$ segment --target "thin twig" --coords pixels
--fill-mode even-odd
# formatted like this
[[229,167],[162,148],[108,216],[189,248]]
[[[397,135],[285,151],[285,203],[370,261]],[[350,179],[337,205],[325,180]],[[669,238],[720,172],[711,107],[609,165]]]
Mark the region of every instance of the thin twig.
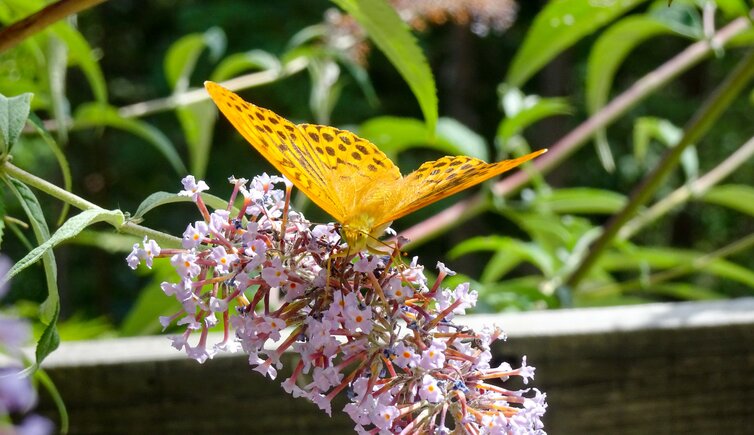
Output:
[[[140,117],[181,107],[209,99],[209,95],[204,89],[200,88],[167,97],[125,106],[118,110],[119,115],[126,118]],[[272,70],[267,70],[244,75],[222,82],[222,86],[233,91],[237,91],[270,83],[297,73],[305,69],[309,63],[308,59],[302,56],[294,59],[287,63],[280,71]]]
[[593,245],[589,252],[566,281],[566,285],[571,288],[575,288],[588,273],[593,265],[611,243],[619,231],[651,197],[662,184],[666,178],[676,167],[684,150],[693,143],[697,142],[738,96],[754,75],[754,51],[750,51],[698,110],[685,129],[684,135],[676,146],[668,150],[655,169],[636,187],[625,207],[607,222],[601,235]]
[[683,185],[627,223],[618,234],[618,239],[627,240],[631,238],[642,228],[664,215],[675,207],[687,201],[692,197],[700,197],[712,187],[717,184],[750,159],[754,154],[754,136],[743,145],[708,173],[689,184]]
[[0,30],[0,53],[12,48],[25,39],[52,24],[68,16],[98,5],[107,0],[61,0],[47,6],[39,11]]
[[[733,38],[749,28],[751,24],[748,18],[738,18],[724,27],[710,40],[696,42],[655,70],[644,76],[628,89],[614,99],[601,110],[593,115],[553,145],[548,153],[534,160],[533,165],[538,171],[548,172],[576,151],[593,136],[595,132],[605,127],[625,113],[636,104],[680,74],[698,63],[714,51],[721,48]],[[487,209],[483,195],[479,194],[461,201],[432,217],[402,231],[400,235],[412,241],[406,246],[415,246],[444,231],[451,227],[456,226],[481,213]],[[523,171],[518,171],[495,184],[492,190],[495,195],[508,195],[520,189],[530,181],[532,175]]]

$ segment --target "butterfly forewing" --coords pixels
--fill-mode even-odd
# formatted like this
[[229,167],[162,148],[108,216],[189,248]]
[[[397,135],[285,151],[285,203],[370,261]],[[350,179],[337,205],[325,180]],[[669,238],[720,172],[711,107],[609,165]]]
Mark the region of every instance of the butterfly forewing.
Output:
[[205,86],[214,102],[231,123],[255,149],[259,152],[277,169],[319,206],[338,220],[342,220],[346,211],[341,203],[332,194],[330,183],[330,168],[326,166],[317,153],[315,144],[310,143],[304,133],[294,124],[271,111],[248,103],[232,92],[212,82],[206,82]]
[[493,163],[488,163],[475,158],[464,156],[448,156],[422,164],[417,170],[404,177],[401,187],[403,196],[392,213],[383,218],[385,222],[392,221],[439,200],[491,178],[515,167],[545,152],[545,150],[542,150],[514,159]]

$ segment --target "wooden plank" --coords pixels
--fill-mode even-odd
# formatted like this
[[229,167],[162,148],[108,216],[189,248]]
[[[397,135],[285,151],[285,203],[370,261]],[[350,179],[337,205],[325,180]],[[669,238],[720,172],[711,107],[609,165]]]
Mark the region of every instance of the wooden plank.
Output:
[[[516,367],[524,354],[537,369],[534,386],[547,393],[549,406],[545,422],[549,434],[623,434],[750,433],[754,424],[754,298],[725,301],[665,304],[465,317],[464,322],[475,327],[496,322],[508,332],[509,340],[495,348],[495,361],[507,360]],[[278,385],[290,371],[282,370],[278,381],[271,382],[249,368],[243,356],[222,356],[201,365],[172,349],[164,337],[141,338],[64,343],[44,365],[65,398],[70,414],[73,434],[110,433],[352,433],[350,420],[338,411],[344,403],[334,404],[334,418],[329,418],[303,399],[291,399]],[[42,393],[41,409],[48,415],[55,415],[48,398]]]

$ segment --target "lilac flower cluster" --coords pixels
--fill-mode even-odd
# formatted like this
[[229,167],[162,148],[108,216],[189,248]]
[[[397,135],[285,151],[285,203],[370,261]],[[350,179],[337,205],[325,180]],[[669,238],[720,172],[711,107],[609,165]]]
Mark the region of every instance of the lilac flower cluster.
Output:
[[[474,331],[453,322],[455,316],[476,305],[476,293],[465,283],[453,289],[441,288],[445,277],[454,273],[438,262],[438,277],[430,286],[416,258],[409,264],[403,263],[398,242],[387,254],[349,253],[334,224],[314,225],[289,207],[291,186],[285,179],[263,175],[250,181],[231,178],[234,189],[227,209],[209,212],[200,194],[209,187],[190,176],[183,180],[184,189],[178,194],[192,197],[204,218],[188,226],[183,235],[183,249],[161,249],[152,239],[136,245],[126,261],[133,269],[143,261],[150,268],[155,257],[169,258],[180,279],[161,284],[166,295],[178,299],[182,310],[159,320],[165,328],[174,323],[186,329],[182,334],[172,337],[173,346],[202,363],[220,351],[245,351],[254,370],[275,379],[283,352],[293,351],[300,357],[291,375],[281,385],[292,396],[307,398],[331,415],[331,400],[346,389],[350,402],[343,410],[354,420],[357,433],[476,433],[505,434],[544,433],[541,420],[546,408],[545,395],[536,389],[510,390],[493,381],[518,376],[526,383],[534,377],[534,368],[525,364],[515,369],[506,363],[492,367],[490,345],[505,336],[496,326]],[[208,344],[208,332],[215,327],[224,331],[222,342]],[[244,199],[238,210],[231,207],[240,193]]]
[[[28,373],[23,367],[22,362],[24,358],[20,347],[28,344],[32,337],[31,326],[28,321],[12,316],[0,314],[0,434],[37,435],[49,434],[53,432],[53,425],[51,421],[41,416],[29,413],[37,404],[37,395]],[[11,264],[7,257],[0,255],[0,282],[6,281],[3,278],[10,268]],[[0,299],[4,296],[8,289],[7,283],[0,285]]]

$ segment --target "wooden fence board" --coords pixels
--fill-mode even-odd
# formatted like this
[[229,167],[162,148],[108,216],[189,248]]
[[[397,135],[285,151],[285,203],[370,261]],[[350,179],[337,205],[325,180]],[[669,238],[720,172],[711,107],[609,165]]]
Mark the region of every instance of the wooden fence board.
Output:
[[[549,406],[545,421],[548,434],[680,434],[697,433],[754,434],[754,298],[725,301],[666,304],[466,317],[463,322],[473,326],[496,322],[508,332],[509,340],[494,349],[495,360],[518,365],[523,354],[537,370],[533,385],[547,393]],[[333,418],[329,418],[305,400],[290,398],[278,385],[290,372],[282,369],[278,381],[271,382],[251,370],[243,356],[222,356],[201,365],[172,349],[164,336],[143,338],[66,343],[44,364],[69,407],[72,434],[119,433],[214,433],[313,434],[352,433],[352,423],[340,410],[345,402],[333,404]],[[43,392],[40,408],[47,416],[56,414]]]

